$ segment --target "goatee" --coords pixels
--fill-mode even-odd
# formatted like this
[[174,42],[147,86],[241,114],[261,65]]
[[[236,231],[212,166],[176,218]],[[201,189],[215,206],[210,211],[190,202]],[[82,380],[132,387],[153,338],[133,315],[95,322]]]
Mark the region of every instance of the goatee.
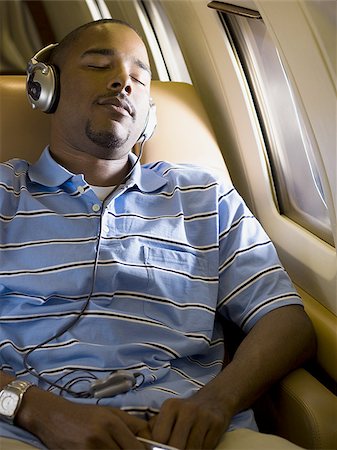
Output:
[[130,132],[125,138],[121,138],[117,136],[111,132],[107,131],[102,132],[94,131],[91,127],[90,121],[88,121],[86,125],[86,134],[89,139],[94,143],[99,146],[110,149],[115,149],[119,148],[125,144],[129,137]]

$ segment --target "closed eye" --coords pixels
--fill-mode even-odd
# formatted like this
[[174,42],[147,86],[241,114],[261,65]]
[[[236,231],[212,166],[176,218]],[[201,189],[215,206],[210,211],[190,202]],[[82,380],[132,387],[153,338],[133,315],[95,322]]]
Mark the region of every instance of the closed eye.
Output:
[[109,67],[110,66],[104,65],[105,66],[96,65],[88,64],[87,66],[88,68],[99,69],[108,69]]

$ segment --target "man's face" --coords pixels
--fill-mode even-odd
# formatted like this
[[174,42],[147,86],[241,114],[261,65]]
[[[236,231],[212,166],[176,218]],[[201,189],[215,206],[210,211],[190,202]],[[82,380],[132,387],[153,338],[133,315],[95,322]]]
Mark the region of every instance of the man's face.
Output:
[[102,159],[118,159],[128,153],[139,137],[144,127],[149,109],[150,79],[149,63],[146,49],[142,41],[136,33],[128,27],[120,24],[102,24],[85,29],[66,53],[64,61],[60,63],[61,78],[60,80],[61,92],[59,104],[53,118],[54,129],[63,142],[77,150],[85,152]]

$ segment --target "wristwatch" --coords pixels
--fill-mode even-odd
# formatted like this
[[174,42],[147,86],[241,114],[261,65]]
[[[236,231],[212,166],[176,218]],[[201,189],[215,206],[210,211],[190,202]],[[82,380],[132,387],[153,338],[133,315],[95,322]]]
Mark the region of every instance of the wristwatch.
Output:
[[4,387],[0,392],[0,419],[13,424],[14,420],[22,402],[23,397],[25,392],[32,386],[32,383],[26,381],[20,380],[14,380]]

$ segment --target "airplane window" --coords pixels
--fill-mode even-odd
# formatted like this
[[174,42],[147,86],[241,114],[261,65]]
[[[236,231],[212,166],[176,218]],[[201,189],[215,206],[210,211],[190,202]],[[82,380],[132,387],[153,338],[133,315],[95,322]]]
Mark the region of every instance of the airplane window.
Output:
[[45,45],[58,41],[72,29],[80,25],[93,19],[91,2],[85,2],[73,0],[65,1],[45,1],[5,0],[0,2],[1,31],[0,62],[0,66],[1,74],[21,74],[25,73],[27,61],[41,48]]
[[245,75],[250,88],[264,138],[279,209],[280,213],[285,215],[330,244],[334,246],[329,214],[325,200],[324,187],[321,175],[323,171],[315,138],[296,90],[295,85],[287,74],[285,67],[262,19],[258,18],[249,18],[231,14],[219,13]]
[[[171,25],[160,3],[155,0],[146,0],[141,2],[155,32],[157,40],[164,58],[170,81],[180,81],[188,83],[192,83],[182,52]],[[160,80],[165,81],[161,76]]]
[[126,21],[135,26],[140,32],[149,50],[150,62],[154,79],[191,82],[180,48],[171,26],[162,8],[152,0],[128,2],[117,2],[113,0],[46,0],[42,1],[26,0],[0,0],[1,33],[0,60],[0,74],[24,74],[27,62],[40,48],[52,42],[58,42],[71,30],[89,21],[112,17]]

